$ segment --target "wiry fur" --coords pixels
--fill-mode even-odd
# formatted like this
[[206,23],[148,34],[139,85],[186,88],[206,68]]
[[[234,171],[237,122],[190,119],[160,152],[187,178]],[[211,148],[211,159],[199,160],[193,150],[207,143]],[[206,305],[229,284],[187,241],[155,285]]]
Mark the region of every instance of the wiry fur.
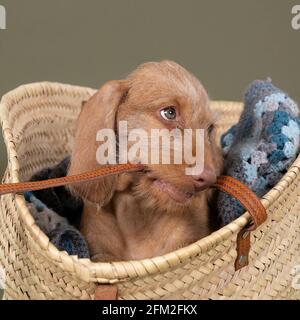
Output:
[[[147,258],[166,253],[191,243],[210,233],[207,201],[210,191],[206,190],[199,192],[195,192],[195,180],[190,176],[185,175],[186,163],[180,165],[175,164],[165,165],[149,165],[147,172],[122,174],[116,177],[106,177],[95,182],[72,186],[71,191],[83,199],[85,206],[80,230],[86,238],[94,261],[103,261],[127,260]],[[214,122],[214,117],[209,108],[209,97],[199,80],[181,66],[171,61],[144,63],[124,80],[108,82],[85,104],[79,117],[76,131],[75,142],[68,174],[77,174],[100,167],[96,160],[96,151],[99,145],[96,141],[96,132],[102,128],[117,128],[118,122],[124,120],[128,121],[128,131],[135,128],[142,128],[149,132],[153,128],[181,129],[188,128],[195,129],[199,128],[208,129]],[[221,173],[222,162],[221,153],[215,142],[213,132],[205,135],[205,169],[215,176]],[[158,189],[153,184],[154,179],[162,180],[177,188],[195,194],[183,204],[170,199],[169,194]],[[168,106],[176,106],[179,116],[176,122],[167,122],[160,117],[159,110]]]

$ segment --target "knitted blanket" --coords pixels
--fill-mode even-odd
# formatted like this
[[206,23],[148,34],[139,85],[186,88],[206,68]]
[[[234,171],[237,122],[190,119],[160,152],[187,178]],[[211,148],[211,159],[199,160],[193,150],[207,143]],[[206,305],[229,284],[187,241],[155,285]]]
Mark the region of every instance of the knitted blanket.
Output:
[[[224,174],[234,177],[248,186],[257,196],[261,197],[275,185],[287,171],[299,152],[300,128],[299,110],[297,104],[285,93],[273,85],[270,80],[265,81],[256,81],[251,84],[245,94],[245,106],[240,118],[239,122],[221,137],[221,143],[223,150],[225,162],[224,169]],[[242,214],[244,210],[238,201],[223,193],[219,193],[217,199],[217,205],[220,218],[223,225],[228,224]]]
[[45,204],[35,197],[33,193],[29,192],[25,192],[25,198],[27,202],[27,206],[29,210],[34,218],[37,224],[41,229],[49,238],[51,243],[53,243],[59,250],[64,251],[71,255],[75,255],[81,258],[90,258],[88,247],[84,238],[80,232],[74,227],[69,223],[67,219],[59,215],[54,211],[49,209]]
[[[33,194],[50,209],[51,209],[55,212],[61,216],[66,218],[70,224],[78,228],[80,223],[83,206],[83,202],[79,199],[74,197],[63,185],[59,187],[50,188],[42,190],[33,191]],[[31,181],[47,180],[47,179],[63,177],[67,174],[67,170],[70,162],[70,157],[67,157],[55,166],[49,168],[45,168],[32,176]]]
[[[76,255],[80,258],[89,258],[89,251],[86,242],[84,238],[78,229],[82,214],[83,204],[81,200],[75,197],[63,186],[52,188],[25,193],[25,198],[27,202],[27,205],[37,224],[50,240],[59,250],[64,251],[71,255]],[[35,174],[31,179],[33,181],[45,180],[46,179],[62,177],[66,175],[68,166],[71,158],[69,156],[53,167],[46,168]]]

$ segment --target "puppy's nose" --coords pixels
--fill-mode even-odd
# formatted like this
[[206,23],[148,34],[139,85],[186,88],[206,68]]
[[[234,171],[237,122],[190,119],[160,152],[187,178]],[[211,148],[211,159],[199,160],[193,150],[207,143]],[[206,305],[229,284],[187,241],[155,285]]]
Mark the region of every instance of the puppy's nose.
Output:
[[193,180],[195,189],[197,191],[202,191],[209,187],[215,183],[217,178],[215,171],[212,168],[205,166],[201,174],[197,175],[192,175]]

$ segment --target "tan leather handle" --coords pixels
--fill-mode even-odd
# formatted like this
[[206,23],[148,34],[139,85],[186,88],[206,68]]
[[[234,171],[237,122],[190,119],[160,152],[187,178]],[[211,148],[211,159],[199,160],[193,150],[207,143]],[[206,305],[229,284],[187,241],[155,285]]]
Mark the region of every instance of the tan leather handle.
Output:
[[[237,258],[235,264],[236,271],[248,264],[248,259],[250,247],[250,231],[254,230],[267,219],[267,215],[265,209],[258,198],[250,189],[234,178],[226,176],[222,176],[217,179],[217,182],[212,186],[233,196],[240,201],[240,202],[251,215],[253,222],[240,231],[237,237]],[[117,165],[109,166],[85,173],[76,175],[40,181],[2,184],[0,186],[0,195],[11,193],[19,193],[27,191],[39,190],[54,187],[71,184],[96,180],[101,177],[132,171],[139,171],[145,169],[145,166],[140,164],[119,164]]]
[[98,284],[95,291],[94,296],[94,300],[117,300],[118,298],[118,288],[116,284]]
[[105,176],[120,174],[126,172],[135,171],[139,171],[145,168],[145,166],[138,164],[119,164],[117,165],[102,167],[96,170],[76,175],[69,176],[38,181],[34,181],[15,183],[0,184],[0,195],[11,193],[22,193],[28,191],[33,191],[66,185],[75,184],[75,183],[93,181]]
[[213,186],[215,187],[224,192],[225,192],[239,200],[240,202],[249,213],[252,218],[252,222],[240,231],[237,236],[237,257],[235,263],[235,269],[238,270],[246,266],[249,262],[250,240],[250,233],[263,223],[267,219],[267,215],[266,210],[256,195],[246,186],[237,180],[231,177],[227,176],[222,176],[217,179],[217,183]]

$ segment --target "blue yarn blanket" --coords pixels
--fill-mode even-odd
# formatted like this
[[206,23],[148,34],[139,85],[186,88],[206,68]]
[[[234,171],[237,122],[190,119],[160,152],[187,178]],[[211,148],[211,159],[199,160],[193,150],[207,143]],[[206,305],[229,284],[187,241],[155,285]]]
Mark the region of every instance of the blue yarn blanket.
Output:
[[24,196],[27,202],[27,206],[29,210],[34,218],[37,224],[41,229],[49,238],[51,243],[52,243],[61,251],[65,251],[69,254],[78,256],[80,258],[90,258],[88,247],[86,242],[82,234],[75,227],[70,224],[68,220],[50,209],[31,192],[26,192]]
[[[257,195],[261,197],[275,185],[286,172],[289,167],[293,162],[299,152],[300,128],[299,110],[297,104],[285,93],[273,85],[270,80],[265,81],[256,81],[251,84],[245,94],[244,109],[241,115],[239,122],[221,137],[221,143],[224,155],[225,164],[224,174],[234,177],[248,186]],[[217,199],[218,212],[221,219],[222,225],[228,224],[242,214],[244,210],[239,202],[231,197],[223,193],[219,193]]]

